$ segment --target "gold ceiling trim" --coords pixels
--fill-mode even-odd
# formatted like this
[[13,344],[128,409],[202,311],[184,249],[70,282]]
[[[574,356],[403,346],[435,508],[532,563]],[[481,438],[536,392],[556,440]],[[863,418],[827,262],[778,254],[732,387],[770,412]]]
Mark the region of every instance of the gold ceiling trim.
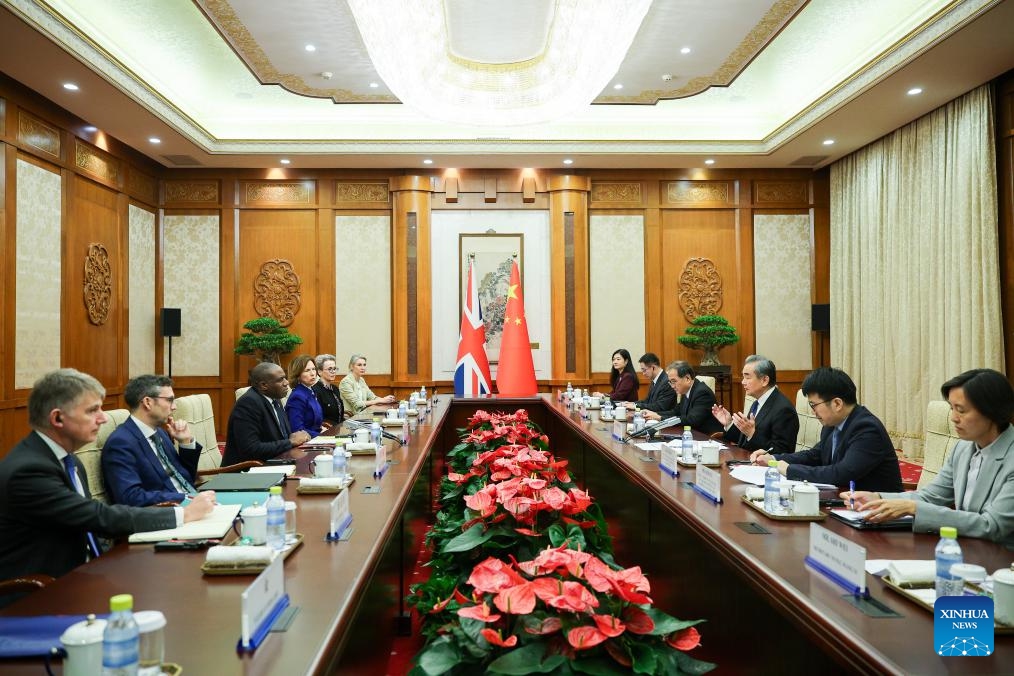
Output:
[[228,0],[203,0],[195,4],[238,57],[258,80],[263,85],[277,85],[294,94],[314,98],[330,98],[336,103],[401,103],[395,96],[387,94],[358,94],[347,89],[337,88],[325,89],[311,86],[302,78],[295,75],[282,73],[274,65],[245,25],[234,12]]
[[592,104],[655,104],[659,101],[690,97],[704,92],[713,87],[727,87],[746,69],[753,60],[809,2],[809,0],[778,0],[752,29],[736,48],[731,52],[723,64],[711,74],[697,77],[692,79],[680,88],[667,90],[663,89],[644,90],[637,94],[628,96],[616,95],[599,96]]

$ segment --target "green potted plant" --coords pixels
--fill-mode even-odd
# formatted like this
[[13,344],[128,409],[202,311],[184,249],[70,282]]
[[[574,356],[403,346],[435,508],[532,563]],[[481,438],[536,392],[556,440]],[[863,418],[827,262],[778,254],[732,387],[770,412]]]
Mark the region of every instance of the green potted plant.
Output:
[[242,327],[248,330],[241,335],[234,350],[237,355],[257,355],[260,361],[280,364],[280,355],[290,352],[298,345],[303,343],[302,339],[298,336],[289,332],[279,321],[271,317],[259,317],[246,322]]
[[701,315],[691,321],[683,336],[678,337],[678,341],[683,345],[695,350],[702,350],[704,355],[700,363],[701,366],[719,366],[718,351],[723,347],[734,344],[740,340],[736,331],[725,318],[719,315]]

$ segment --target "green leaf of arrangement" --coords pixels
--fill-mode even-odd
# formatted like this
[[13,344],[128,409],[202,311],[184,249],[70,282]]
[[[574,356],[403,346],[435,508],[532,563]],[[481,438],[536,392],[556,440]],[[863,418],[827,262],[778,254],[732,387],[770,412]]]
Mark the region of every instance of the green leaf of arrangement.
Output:
[[564,656],[557,654],[544,657],[545,649],[545,644],[540,642],[530,644],[508,652],[495,660],[487,666],[487,673],[518,675],[537,673],[549,673],[566,661]]
[[557,523],[550,526],[546,531],[546,533],[552,546],[557,547],[561,546],[567,537],[566,532],[562,524]]
[[679,620],[656,608],[642,604],[640,607],[654,622],[655,626],[650,635],[662,636],[688,627],[695,626],[705,620]]
[[595,657],[593,658],[584,658],[576,659],[570,663],[574,671],[595,676],[622,676],[630,673],[629,671],[623,668],[614,661],[609,658],[603,657]]
[[717,664],[695,659],[686,653],[679,651],[673,651],[671,654],[678,666],[680,673],[696,675],[707,673],[715,668]]
[[460,660],[458,650],[443,637],[431,643],[421,654],[419,658],[419,666],[428,676],[440,676],[452,670]]
[[657,654],[655,650],[652,646],[641,643],[632,643],[629,645],[632,658],[632,668],[635,673],[655,674],[657,670],[658,666]]
[[474,525],[459,535],[446,542],[443,546],[440,551],[444,553],[468,551],[484,543],[492,537],[497,532],[493,530],[484,530],[483,524],[479,523]]

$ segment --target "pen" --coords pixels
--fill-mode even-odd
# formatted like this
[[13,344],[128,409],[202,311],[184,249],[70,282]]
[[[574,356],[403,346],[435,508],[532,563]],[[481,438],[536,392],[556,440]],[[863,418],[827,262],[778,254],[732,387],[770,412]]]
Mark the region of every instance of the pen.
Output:
[[853,512],[855,509],[854,498],[855,482],[854,480],[850,480],[849,485],[850,488],[849,492],[849,496],[850,508]]

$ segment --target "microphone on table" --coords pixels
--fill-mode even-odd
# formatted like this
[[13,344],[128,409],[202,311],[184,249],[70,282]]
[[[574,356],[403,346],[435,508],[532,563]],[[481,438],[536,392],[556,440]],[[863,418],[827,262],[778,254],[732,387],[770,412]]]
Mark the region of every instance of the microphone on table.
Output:
[[638,431],[630,433],[622,441],[625,443],[632,439],[642,436],[646,436],[650,439],[660,430],[680,423],[681,419],[679,416],[671,416],[673,417],[661,420],[653,425],[645,427]]
[[[365,429],[369,430],[371,427],[371,423],[359,420],[351,419],[346,419],[344,423],[350,430]],[[381,431],[383,438],[386,438],[396,442],[399,446],[403,446],[403,441],[397,436],[382,430]]]

